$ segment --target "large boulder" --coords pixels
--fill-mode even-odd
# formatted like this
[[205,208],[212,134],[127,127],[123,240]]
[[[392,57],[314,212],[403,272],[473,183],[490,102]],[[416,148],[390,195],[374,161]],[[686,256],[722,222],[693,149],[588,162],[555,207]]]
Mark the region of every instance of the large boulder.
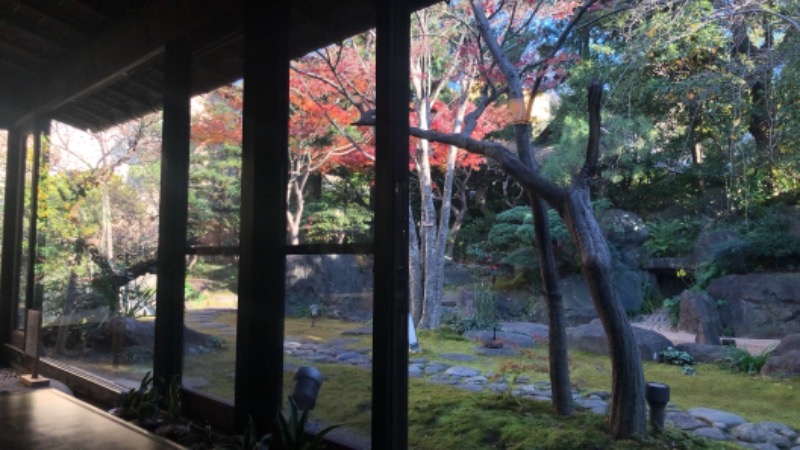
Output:
[[706,323],[710,325],[714,332],[721,334],[723,329],[719,313],[716,307],[716,304],[706,292],[687,290],[680,294],[678,329],[684,331],[695,334],[700,330],[701,324]]
[[[582,276],[577,274],[572,274],[562,278],[559,282],[564,308],[565,321],[568,326],[574,326],[588,323],[598,317],[587,286]],[[629,269],[624,266],[615,263],[612,275],[619,297],[626,311],[633,313],[637,313],[641,310],[646,292],[646,286],[654,286],[655,282],[650,280],[650,275],[643,271]],[[533,321],[547,323],[548,315],[545,296],[539,296],[529,312]]]
[[612,275],[614,284],[621,302],[626,311],[634,313],[641,311],[645,297],[650,294],[646,291],[650,287],[656,286],[657,282],[654,276],[637,268],[631,268],[624,265],[621,261],[617,260],[614,264]]
[[372,318],[372,258],[360,255],[292,255],[287,258],[286,283],[286,293],[287,315],[301,314],[312,304],[324,305],[325,314],[349,320],[366,321]]
[[639,248],[646,242],[649,237],[649,231],[643,220],[637,214],[619,209],[609,209],[600,215],[599,222],[604,235],[609,242],[616,247],[625,249],[632,248]]
[[[561,291],[564,310],[565,321],[568,326],[573,326],[588,323],[597,318],[598,316],[585,283],[580,275],[574,274],[562,278],[559,282],[559,287]],[[544,323],[548,323],[548,314],[545,296],[539,296],[536,302],[532,305],[530,313],[533,321]]]
[[[575,350],[584,351],[596,354],[605,355],[609,354],[608,343],[604,329],[601,324],[596,321],[592,323],[567,328],[567,339],[569,348]],[[646,360],[653,360],[657,354],[669,347],[674,346],[671,341],[657,332],[633,326],[632,328],[641,357]]]
[[800,334],[792,334],[783,338],[774,350],[761,370],[761,375],[769,375],[800,376]]
[[722,325],[732,331],[736,337],[767,338],[779,338],[789,334],[800,333],[800,300],[800,273],[758,273],[760,274],[730,275],[713,280],[707,287],[707,292],[711,298],[724,301],[719,310]]

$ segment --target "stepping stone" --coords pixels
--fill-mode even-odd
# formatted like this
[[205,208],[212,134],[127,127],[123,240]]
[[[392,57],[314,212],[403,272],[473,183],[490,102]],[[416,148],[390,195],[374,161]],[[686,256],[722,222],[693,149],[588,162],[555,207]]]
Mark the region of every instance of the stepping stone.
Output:
[[473,392],[482,392],[484,391],[484,387],[482,385],[468,384],[459,384],[455,386],[461,389]]
[[336,360],[342,362],[349,361],[354,359],[358,359],[362,358],[362,354],[355,352],[345,352],[336,356]]
[[475,361],[479,360],[479,358],[475,356],[466,354],[454,353],[447,354],[440,354],[439,356],[443,359],[458,361],[466,362]]
[[695,417],[705,421],[715,427],[724,428],[729,428],[746,423],[746,420],[740,416],[732,413],[709,408],[690,408],[687,412]]
[[446,370],[444,374],[454,377],[463,377],[461,378],[470,377],[474,377],[479,375],[480,373],[478,370],[470,367],[458,366],[454,366],[456,367],[451,367]]
[[491,383],[486,386],[491,390],[491,391],[499,393],[503,393],[507,391],[509,386],[505,383]]
[[494,348],[488,348],[481,346],[477,346],[472,349],[475,354],[486,356],[515,356],[519,354],[519,351],[515,349],[510,347]]
[[441,374],[437,374],[429,379],[430,382],[438,384],[451,385],[456,385],[458,384],[458,380],[445,376]]
[[605,415],[607,411],[608,407],[607,403],[605,401],[597,399],[590,399],[582,398],[575,401],[576,407],[586,410],[590,410],[592,413],[600,415]]
[[780,448],[791,448],[793,440],[797,438],[798,434],[792,429],[786,425],[770,422],[762,422],[760,423],[747,423],[739,425],[731,430],[731,435],[740,440],[751,443],[765,443],[774,445]]
[[445,364],[435,363],[429,365],[425,367],[424,371],[426,375],[436,374],[441,372],[447,369],[449,366]]
[[682,411],[666,412],[665,424],[672,426],[685,431],[694,430],[700,428],[707,427],[707,423],[695,417],[688,413]]
[[420,378],[423,374],[423,370],[421,365],[419,364],[412,364],[410,365],[409,366],[409,376],[416,378]]

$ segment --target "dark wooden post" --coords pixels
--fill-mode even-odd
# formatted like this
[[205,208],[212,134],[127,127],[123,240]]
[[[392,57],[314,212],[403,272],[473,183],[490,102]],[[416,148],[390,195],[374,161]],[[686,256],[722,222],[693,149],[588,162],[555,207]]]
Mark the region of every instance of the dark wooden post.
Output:
[[409,38],[410,14],[405,0],[377,0],[375,5],[377,16],[376,67],[376,176],[373,347],[372,448],[391,449],[407,449],[408,331],[409,296],[408,291],[408,171]]
[[191,52],[187,41],[179,40],[167,44],[164,53],[164,91],[160,204],[159,211],[159,228],[157,296],[155,326],[154,371],[154,382],[158,389],[165,392],[171,380],[182,372],[183,352],[183,329],[184,291],[186,264],[188,201],[188,187],[190,147]]
[[5,206],[3,220],[3,241],[2,263],[0,271],[0,341],[8,342],[11,331],[18,325],[16,321],[18,304],[17,297],[19,285],[18,278],[18,272],[20,257],[21,241],[22,215],[24,184],[24,164],[25,160],[24,135],[19,129],[12,129],[8,131],[7,161],[5,187]]
[[253,417],[259,432],[265,432],[276,416],[282,401],[284,316],[286,244],[286,196],[288,169],[289,66],[288,53],[289,19],[286,4],[249,0],[245,7],[245,36],[242,187],[238,321],[235,399],[237,427],[243,427],[249,415]]

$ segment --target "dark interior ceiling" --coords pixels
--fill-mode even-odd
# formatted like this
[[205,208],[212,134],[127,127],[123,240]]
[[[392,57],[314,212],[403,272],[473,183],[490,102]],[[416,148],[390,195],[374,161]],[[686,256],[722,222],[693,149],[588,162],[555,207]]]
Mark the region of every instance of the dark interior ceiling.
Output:
[[[0,0],[0,128],[18,127],[36,114],[48,115],[54,119],[82,129],[99,130],[162,108],[162,55],[165,42],[184,36],[193,48],[193,93],[202,93],[241,77],[243,61],[243,18],[244,0]],[[288,37],[291,57],[296,57],[371,28],[375,21],[374,0],[283,0],[289,3],[291,31]],[[436,0],[407,0],[410,11],[432,4]]]

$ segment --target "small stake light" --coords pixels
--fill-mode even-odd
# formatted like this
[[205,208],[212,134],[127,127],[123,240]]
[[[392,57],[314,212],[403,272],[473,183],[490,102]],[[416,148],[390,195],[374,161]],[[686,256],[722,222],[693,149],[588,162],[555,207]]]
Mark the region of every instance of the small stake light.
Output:
[[662,383],[652,382],[648,382],[646,386],[646,399],[650,408],[650,423],[656,433],[663,431],[665,418],[665,408],[669,401],[670,397],[670,389],[668,385]]

